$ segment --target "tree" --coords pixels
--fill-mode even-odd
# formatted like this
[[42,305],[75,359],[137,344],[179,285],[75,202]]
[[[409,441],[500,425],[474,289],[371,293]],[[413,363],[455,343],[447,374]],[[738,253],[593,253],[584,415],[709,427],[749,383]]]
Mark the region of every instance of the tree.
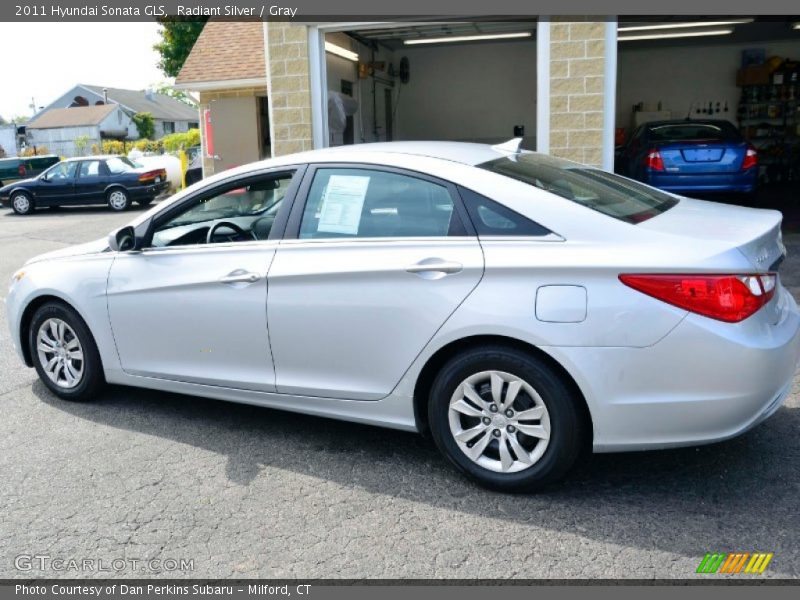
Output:
[[171,97],[193,107],[197,106],[195,100],[185,91],[176,89],[166,82],[162,82],[155,85],[153,90],[157,93]]
[[177,77],[184,63],[202,30],[207,19],[197,20],[197,17],[178,17],[170,16],[158,20],[162,27],[159,32],[162,41],[154,45],[154,49],[158,51],[162,57],[158,67],[169,77]]
[[4,125],[8,123],[7,122],[0,114],[0,125]]
[[88,135],[83,135],[75,138],[74,145],[76,152],[78,156],[83,156],[86,150],[89,145],[90,139]]
[[151,139],[155,133],[155,124],[153,115],[148,112],[141,112],[133,115],[132,119],[137,129],[140,138],[147,139]]

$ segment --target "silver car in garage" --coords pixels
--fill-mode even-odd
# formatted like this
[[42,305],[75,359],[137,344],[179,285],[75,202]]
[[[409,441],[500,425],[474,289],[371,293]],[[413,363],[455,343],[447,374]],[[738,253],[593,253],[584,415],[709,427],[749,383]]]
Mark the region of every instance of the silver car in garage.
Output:
[[776,272],[784,256],[780,213],[681,198],[591,167],[521,150],[514,141],[499,146],[440,142],[401,142],[325,149],[268,160],[221,173],[189,187],[101,240],[36,257],[15,273],[6,302],[12,338],[21,358],[53,393],[67,400],[90,400],[108,382],[253,404],[430,434],[445,456],[461,471],[485,486],[508,491],[535,489],[564,475],[585,448],[604,453],[712,443],[740,434],[772,415],[788,394],[798,361],[800,314]]

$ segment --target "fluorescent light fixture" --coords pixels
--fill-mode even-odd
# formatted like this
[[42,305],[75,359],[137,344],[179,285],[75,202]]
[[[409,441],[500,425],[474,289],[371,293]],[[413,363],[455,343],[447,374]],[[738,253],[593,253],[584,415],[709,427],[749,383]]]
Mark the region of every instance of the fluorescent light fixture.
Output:
[[795,30],[800,30],[800,22],[799,22],[792,24],[792,28]]
[[325,44],[325,50],[330,53],[354,62],[358,62],[359,58],[358,54],[355,52],[341,47],[330,42],[326,41]]
[[712,36],[725,35],[733,33],[733,28],[727,28],[715,30],[678,32],[670,33],[657,33],[619,36],[617,41],[651,40],[656,39],[682,38],[693,37]]
[[532,32],[516,32],[514,33],[491,34],[477,35],[453,36],[430,38],[408,39],[403,41],[405,45],[410,45],[431,44],[453,42],[461,42],[478,41],[502,39],[527,38],[532,36]]
[[729,25],[735,25],[753,22],[753,19],[738,19],[740,20],[716,21],[703,21],[675,23],[668,23],[649,25],[644,25],[624,26],[618,27],[618,32],[659,30],[670,29],[679,29],[703,27],[715,27]]

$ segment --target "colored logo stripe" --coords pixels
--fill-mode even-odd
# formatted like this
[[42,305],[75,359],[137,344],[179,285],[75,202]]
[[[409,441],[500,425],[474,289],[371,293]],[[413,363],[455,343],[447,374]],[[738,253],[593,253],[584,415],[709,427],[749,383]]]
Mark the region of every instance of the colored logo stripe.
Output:
[[763,574],[774,555],[774,553],[706,553],[695,571],[698,573],[712,573],[735,574],[741,573],[744,568],[744,573]]

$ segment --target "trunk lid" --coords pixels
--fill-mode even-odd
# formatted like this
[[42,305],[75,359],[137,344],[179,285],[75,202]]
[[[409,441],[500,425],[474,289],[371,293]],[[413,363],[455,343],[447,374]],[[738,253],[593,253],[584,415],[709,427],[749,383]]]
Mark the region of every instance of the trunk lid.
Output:
[[663,160],[665,171],[669,173],[696,174],[734,173],[740,171],[747,149],[747,144],[743,142],[738,143],[728,142],[710,143],[693,142],[655,144]]
[[684,237],[690,239],[714,240],[724,242],[737,249],[747,258],[758,272],[764,272],[776,269],[785,254],[785,248],[782,241],[781,228],[782,215],[779,211],[748,208],[712,202],[682,198],[677,205],[660,215],[636,225],[637,228]]

